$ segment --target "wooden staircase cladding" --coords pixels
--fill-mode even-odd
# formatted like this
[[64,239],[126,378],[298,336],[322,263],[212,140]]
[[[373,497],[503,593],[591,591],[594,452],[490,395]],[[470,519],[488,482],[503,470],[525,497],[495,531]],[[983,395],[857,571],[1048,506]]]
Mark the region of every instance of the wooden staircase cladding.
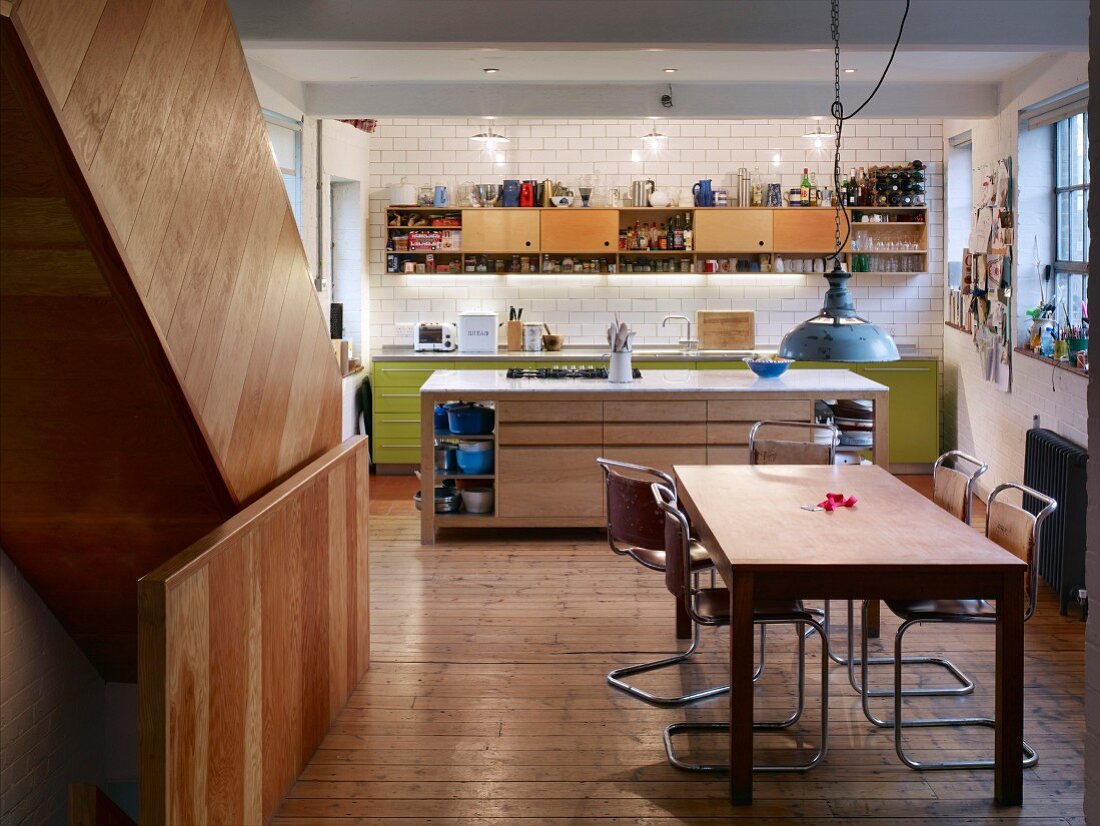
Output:
[[286,193],[274,163],[258,103],[236,31],[223,0],[20,0],[10,15],[18,35],[35,60],[56,117],[120,250],[145,312],[155,324],[174,369],[235,501],[245,503],[340,440],[340,377]]
[[268,822],[327,732],[366,669],[369,657],[368,456],[366,439],[357,437],[335,448],[140,581],[141,643],[139,694],[142,824],[207,823],[255,824]]
[[275,165],[237,35],[223,0],[23,0],[0,3],[2,46],[0,181],[0,543],[107,680],[134,681],[137,667],[137,580],[340,441],[340,378],[285,192]]

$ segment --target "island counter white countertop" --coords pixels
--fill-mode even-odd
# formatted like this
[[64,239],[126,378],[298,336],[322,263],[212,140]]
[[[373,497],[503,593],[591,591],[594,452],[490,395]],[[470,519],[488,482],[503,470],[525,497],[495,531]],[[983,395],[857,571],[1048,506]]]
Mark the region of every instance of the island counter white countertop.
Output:
[[613,383],[605,379],[569,379],[507,378],[505,371],[442,370],[434,372],[421,387],[421,395],[451,394],[456,398],[546,394],[595,395],[600,396],[642,394],[814,394],[817,398],[830,399],[838,397],[858,398],[860,393],[877,394],[889,392],[886,386],[845,369],[817,369],[789,370],[777,379],[763,379],[748,371],[646,370],[643,364],[640,368],[643,377],[628,383]]

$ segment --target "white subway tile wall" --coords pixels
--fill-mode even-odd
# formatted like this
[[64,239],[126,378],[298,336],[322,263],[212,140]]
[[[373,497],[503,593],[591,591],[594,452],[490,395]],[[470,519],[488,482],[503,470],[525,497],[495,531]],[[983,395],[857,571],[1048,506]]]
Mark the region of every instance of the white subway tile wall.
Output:
[[[832,185],[831,141],[818,148],[805,135],[812,121],[776,120],[614,120],[492,121],[493,128],[511,139],[496,156],[468,139],[491,122],[481,119],[381,119],[370,148],[370,347],[407,344],[410,338],[397,332],[397,324],[454,319],[459,312],[472,309],[495,310],[504,317],[510,304],[525,307],[525,319],[544,320],[567,337],[567,344],[598,344],[603,340],[608,316],[614,312],[637,329],[640,344],[673,344],[681,333],[674,325],[662,329],[659,322],[667,314],[722,309],[750,309],[756,312],[758,346],[775,346],[790,326],[819,310],[826,285],[820,274],[777,274],[443,275],[386,274],[384,211],[388,203],[388,186],[405,178],[418,185],[443,184],[453,189],[464,182],[498,182],[506,178],[561,180],[575,186],[582,175],[600,174],[602,186],[626,188],[633,179],[653,179],[658,188],[682,190],[702,178],[712,178],[716,187],[736,191],[732,178],[740,167],[759,170],[763,179],[797,187],[803,167],[816,173],[820,186]],[[850,282],[860,313],[890,330],[898,342],[938,356],[942,353],[942,170],[943,150],[941,121],[927,119],[855,120],[846,126],[842,159],[843,175],[852,167],[904,163],[920,158],[928,167],[929,273],[854,276]],[[645,149],[640,138],[654,126],[669,138],[657,153]]]

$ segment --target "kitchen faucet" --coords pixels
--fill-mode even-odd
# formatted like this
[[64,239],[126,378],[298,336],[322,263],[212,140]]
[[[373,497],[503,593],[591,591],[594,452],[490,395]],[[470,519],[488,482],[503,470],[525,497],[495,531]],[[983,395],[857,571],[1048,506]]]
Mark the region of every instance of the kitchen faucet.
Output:
[[685,338],[680,339],[678,343],[683,350],[689,351],[698,349],[699,344],[698,340],[691,337],[691,328],[692,324],[691,319],[684,315],[677,314],[666,316],[663,320],[661,325],[663,329],[670,320],[676,320],[683,321],[687,326],[687,334]]

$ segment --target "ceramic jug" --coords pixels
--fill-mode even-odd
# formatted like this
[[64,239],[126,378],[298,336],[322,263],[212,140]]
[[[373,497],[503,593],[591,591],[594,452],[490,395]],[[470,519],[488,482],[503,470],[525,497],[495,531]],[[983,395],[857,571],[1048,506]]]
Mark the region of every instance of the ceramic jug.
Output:
[[444,207],[448,205],[448,198],[447,187],[442,185],[438,185],[434,187],[433,207]]
[[520,185],[519,202],[519,206],[524,207],[533,207],[535,204],[535,186],[533,182],[525,181]]
[[712,189],[712,179],[703,179],[694,185],[692,189],[695,200],[695,205],[699,207],[710,207],[714,206],[714,195]]

